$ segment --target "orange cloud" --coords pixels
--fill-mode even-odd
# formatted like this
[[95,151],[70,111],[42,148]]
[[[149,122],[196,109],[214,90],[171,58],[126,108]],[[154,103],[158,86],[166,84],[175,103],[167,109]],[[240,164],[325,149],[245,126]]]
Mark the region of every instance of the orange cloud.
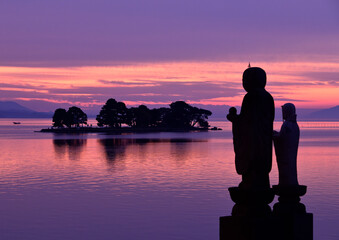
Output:
[[[185,100],[193,103],[223,105],[240,105],[245,92],[242,88],[242,73],[249,63],[242,62],[170,62],[166,63],[140,63],[125,65],[57,68],[17,67],[0,67],[0,77],[2,84],[0,88],[3,100],[28,99],[45,99],[49,101],[88,104],[86,105],[101,103],[112,97],[132,105],[143,104],[167,104],[174,100]],[[267,73],[267,84],[266,88],[276,100],[277,107],[287,101],[297,102],[298,107],[310,108],[317,107],[331,107],[339,104],[339,81],[337,77],[339,72],[339,63],[331,62],[257,62],[250,65],[262,67]],[[13,96],[13,91],[17,91],[17,97]],[[138,95],[143,98],[137,99]]]

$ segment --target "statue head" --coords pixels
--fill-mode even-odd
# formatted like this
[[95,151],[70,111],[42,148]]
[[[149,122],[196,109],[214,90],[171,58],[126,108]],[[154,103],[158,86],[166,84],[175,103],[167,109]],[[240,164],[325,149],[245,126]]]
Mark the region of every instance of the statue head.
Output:
[[258,88],[264,89],[266,84],[266,74],[264,70],[258,67],[250,67],[246,69],[243,74],[243,88],[248,92]]
[[296,109],[294,104],[290,103],[287,103],[282,106],[282,111],[283,119],[289,121],[296,121]]

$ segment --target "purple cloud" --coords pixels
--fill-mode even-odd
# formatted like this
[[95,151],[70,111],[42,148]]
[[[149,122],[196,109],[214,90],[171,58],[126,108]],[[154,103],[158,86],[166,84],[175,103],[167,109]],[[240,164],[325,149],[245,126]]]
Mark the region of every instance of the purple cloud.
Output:
[[329,55],[337,59],[339,53],[338,4],[331,0],[305,0],[299,1],[289,0],[274,2],[270,0],[256,1],[249,0],[239,1],[216,0],[212,2],[205,0],[147,0],[143,1],[133,0],[118,1],[104,0],[92,1],[88,0],[54,1],[36,0],[32,1],[0,1],[0,65],[78,66],[83,65],[109,65],[115,62],[198,60],[268,60],[287,59],[295,57],[307,59],[308,55]]

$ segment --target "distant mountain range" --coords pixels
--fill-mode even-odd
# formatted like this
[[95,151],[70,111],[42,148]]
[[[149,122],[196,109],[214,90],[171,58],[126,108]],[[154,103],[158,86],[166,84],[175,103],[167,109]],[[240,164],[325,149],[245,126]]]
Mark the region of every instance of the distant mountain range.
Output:
[[[51,118],[55,109],[51,109],[51,112],[38,112],[23,106],[15,102],[11,101],[0,101],[0,118]],[[298,120],[315,120],[339,121],[339,105],[334,107],[326,109],[297,109]],[[222,119],[226,120],[226,115],[230,106],[226,105],[199,105],[193,104],[193,106],[209,110],[213,113],[210,119]],[[282,119],[281,114],[281,109],[277,108],[276,113],[275,119],[278,120]],[[90,117],[95,117],[96,115],[94,109],[87,115]],[[239,114],[240,110],[240,107],[237,107]],[[152,108],[152,106],[149,107]]]
[[323,109],[310,113],[307,117],[308,119],[317,120],[324,120],[322,119],[331,120],[339,120],[339,105],[328,109]]
[[52,113],[50,112],[38,112],[25,107],[15,102],[9,101],[0,101],[0,118],[48,118],[52,117]]

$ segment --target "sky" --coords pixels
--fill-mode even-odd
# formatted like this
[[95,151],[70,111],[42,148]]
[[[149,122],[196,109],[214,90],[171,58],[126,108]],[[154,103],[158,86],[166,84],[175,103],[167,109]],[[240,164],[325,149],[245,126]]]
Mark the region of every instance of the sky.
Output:
[[242,73],[250,61],[252,66],[262,67],[267,73],[268,80],[266,89],[272,94],[277,105],[290,101],[302,108],[328,108],[339,104],[339,1],[335,0],[260,0],[256,1],[248,0],[230,1],[222,0],[96,0],[61,0],[57,1],[35,0],[0,1],[0,101],[14,101],[38,111],[52,111],[58,107],[68,107],[74,105],[87,109],[99,109],[108,98],[114,98],[131,106],[142,104],[150,106],[167,105],[173,101],[184,100],[193,104],[226,105],[241,105],[242,98],[245,93],[241,84]]

